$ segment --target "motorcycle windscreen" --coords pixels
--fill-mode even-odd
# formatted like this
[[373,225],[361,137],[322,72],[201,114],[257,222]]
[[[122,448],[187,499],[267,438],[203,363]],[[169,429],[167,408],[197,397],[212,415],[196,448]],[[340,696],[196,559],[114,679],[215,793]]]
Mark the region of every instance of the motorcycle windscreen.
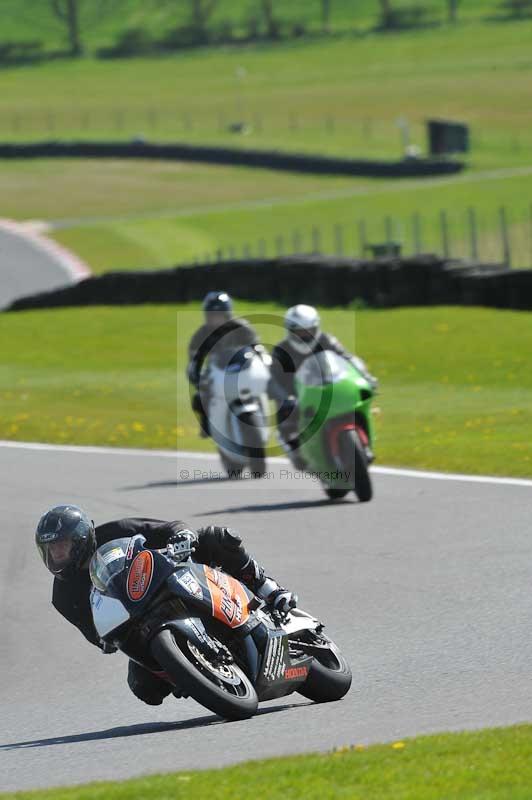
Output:
[[107,590],[109,585],[114,577],[124,569],[128,546],[130,542],[130,537],[110,541],[97,549],[92,558],[89,567],[89,572],[91,581],[94,587],[104,594]]
[[204,571],[207,585],[211,598],[212,616],[231,628],[236,628],[244,624],[249,617],[250,612],[249,605],[252,595],[238,580],[223,572],[204,565]]
[[333,351],[321,351],[310,355],[305,359],[297,371],[295,376],[297,381],[306,386],[322,386],[337,382],[345,378],[348,373],[348,364],[345,359]]

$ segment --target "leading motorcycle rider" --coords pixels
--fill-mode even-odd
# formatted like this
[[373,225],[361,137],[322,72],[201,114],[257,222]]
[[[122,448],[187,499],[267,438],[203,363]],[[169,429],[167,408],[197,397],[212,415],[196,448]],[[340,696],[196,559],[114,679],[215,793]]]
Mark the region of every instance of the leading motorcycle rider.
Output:
[[331,350],[351,362],[376,391],[378,380],[369,372],[365,363],[361,358],[346,351],[338,339],[322,330],[320,317],[316,308],[302,303],[288,309],[284,316],[285,338],[272,349],[271,377],[268,389],[269,396],[277,403],[277,418],[278,432],[283,446],[297,469],[305,469],[306,465],[299,451],[298,421],[297,399],[295,395],[295,374],[307,357],[322,351]]
[[192,410],[198,415],[200,423],[200,435],[206,438],[209,434],[208,418],[205,409],[208,405],[208,398],[204,389],[200,392],[200,378],[203,365],[206,359],[214,353],[225,351],[232,355],[244,346],[260,347],[259,339],[254,329],[247,320],[234,317],[232,299],[225,291],[210,291],[203,300],[203,309],[205,316],[205,323],[193,334],[188,347],[189,362],[187,369],[187,376],[190,383],[195,390],[191,402]]
[[[159,549],[171,545],[190,547],[195,561],[223,569],[243,583],[274,610],[285,613],[296,606],[297,597],[266,575],[263,568],[244,549],[241,538],[230,527],[210,526],[193,531],[182,521],[167,521],[145,518],[124,518],[97,526],[83,510],[74,505],[61,505],[51,509],[41,517],[36,530],[36,545],[45,564],[54,577],[52,603],[59,613],[80,630],[87,640],[106,652],[114,652],[113,648],[100,640],[93,623],[90,602],[91,581],[89,575],[89,564],[96,548],[114,539],[142,534],[146,539],[145,547]],[[128,671],[128,685],[137,698],[150,705],[159,705],[172,690],[169,684],[130,659]],[[175,696],[180,696],[178,690],[174,690]]]

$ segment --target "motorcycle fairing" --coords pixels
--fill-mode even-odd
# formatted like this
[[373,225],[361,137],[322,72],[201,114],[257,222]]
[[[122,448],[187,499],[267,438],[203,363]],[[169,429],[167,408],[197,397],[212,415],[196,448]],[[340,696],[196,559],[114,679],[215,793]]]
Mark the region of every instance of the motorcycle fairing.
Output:
[[232,629],[236,629],[244,625],[249,619],[255,597],[240,581],[223,572],[203,564],[198,564],[191,561],[178,565],[174,575],[168,581],[168,586],[171,592],[179,597],[188,604],[192,604],[205,613]]
[[104,594],[95,588],[92,588],[90,596],[90,601],[94,625],[99,636],[103,638],[126,622],[130,619],[130,614],[122,602],[118,599]]
[[[144,547],[145,539],[142,535],[137,535],[129,539],[128,545],[121,548],[122,552],[122,559],[116,559],[116,563],[122,561],[120,568],[109,580],[104,591],[100,592],[103,596],[117,600],[124,606],[131,618],[142,615],[150,604],[155,594],[175,571],[177,567],[167,557],[156,550],[152,550]],[[132,572],[139,557],[142,559],[148,552],[149,573],[139,570],[138,574],[150,578],[144,582],[143,591],[129,593],[136,585]],[[119,549],[117,545],[128,539],[124,539],[114,540],[101,546],[98,550],[104,553]]]
[[257,695],[261,701],[275,698],[292,693],[298,683],[303,683],[307,678],[313,658],[309,656],[294,659],[290,656],[288,636],[283,629],[273,629],[269,628],[266,645],[262,650],[262,659],[259,673],[256,682]]
[[249,605],[252,596],[240,581],[225,573],[204,565],[203,567],[211,600],[212,616],[231,628],[238,628],[246,622],[250,614]]

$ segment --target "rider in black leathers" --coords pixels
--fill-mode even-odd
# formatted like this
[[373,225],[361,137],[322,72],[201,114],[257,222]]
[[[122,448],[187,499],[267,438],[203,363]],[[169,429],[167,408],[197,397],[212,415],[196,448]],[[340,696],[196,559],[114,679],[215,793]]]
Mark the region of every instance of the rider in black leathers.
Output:
[[[211,526],[193,531],[182,521],[167,521],[144,518],[125,518],[103,524],[96,527],[87,515],[75,505],[54,507],[41,518],[36,533],[36,543],[45,564],[54,576],[52,604],[65,618],[79,629],[86,639],[106,652],[113,652],[100,639],[94,627],[89,599],[91,587],[88,565],[96,548],[114,539],[142,534],[146,539],[146,547],[157,549],[178,543],[186,537],[195,540],[193,557],[196,562],[219,567],[240,580],[273,608],[283,612],[295,606],[298,599],[266,575],[262,567],[244,549],[241,539],[234,530],[225,527]],[[172,690],[168,684],[134,662],[129,661],[128,686],[138,698],[151,705],[159,705]]]
[[259,345],[259,340],[255,331],[247,320],[233,317],[233,302],[226,292],[213,291],[207,294],[203,302],[203,308],[205,315],[205,322],[194,334],[188,346],[188,361],[187,374],[190,384],[195,390],[191,400],[192,410],[199,416],[201,436],[205,437],[209,435],[209,426],[205,407],[208,403],[208,398],[204,389],[200,392],[200,378],[203,365],[206,359],[213,354],[221,352],[227,353],[229,358],[242,347],[247,346],[255,347]]

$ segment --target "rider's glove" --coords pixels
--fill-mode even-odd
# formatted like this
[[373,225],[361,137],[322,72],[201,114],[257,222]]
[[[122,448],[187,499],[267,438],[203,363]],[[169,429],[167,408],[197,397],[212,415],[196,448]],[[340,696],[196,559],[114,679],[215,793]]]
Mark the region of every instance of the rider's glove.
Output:
[[103,654],[112,654],[116,652],[118,648],[112,644],[107,642],[101,639],[100,643],[100,647]]
[[298,599],[296,594],[284,589],[280,588],[271,594],[267,600],[267,603],[276,611],[283,615],[288,614],[291,610],[297,606]]
[[197,545],[197,535],[191,530],[186,529],[181,531],[171,534],[167,541],[167,547],[170,556],[180,561],[186,560],[194,551]]
[[261,585],[256,588],[255,592],[258,597],[263,600],[272,608],[282,614],[287,614],[291,609],[296,607],[298,599],[296,595],[289,591],[279,586],[276,581],[271,578],[265,577],[262,581]]

